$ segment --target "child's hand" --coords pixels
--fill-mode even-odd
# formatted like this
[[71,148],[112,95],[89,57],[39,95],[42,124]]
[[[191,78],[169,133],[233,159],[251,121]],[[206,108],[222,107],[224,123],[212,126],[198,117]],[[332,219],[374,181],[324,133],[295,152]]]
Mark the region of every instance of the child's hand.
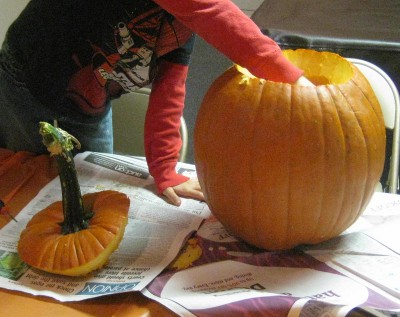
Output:
[[169,187],[164,190],[163,195],[166,196],[170,203],[176,206],[180,206],[181,202],[180,196],[189,198],[193,198],[204,202],[204,196],[201,190],[200,185],[197,179],[190,179],[185,182],[173,187]]

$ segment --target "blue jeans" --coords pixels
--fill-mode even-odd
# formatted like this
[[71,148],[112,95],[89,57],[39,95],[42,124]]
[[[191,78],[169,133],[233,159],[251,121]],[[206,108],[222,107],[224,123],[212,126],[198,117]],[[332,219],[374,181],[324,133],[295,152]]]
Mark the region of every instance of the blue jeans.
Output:
[[112,113],[110,105],[108,103],[105,113],[98,116],[94,116],[83,114],[73,106],[69,105],[59,105],[53,109],[40,103],[38,99],[33,96],[27,88],[25,84],[20,82],[10,74],[0,67],[0,147],[7,148],[14,151],[27,151],[37,153],[47,153],[47,150],[42,143],[42,139],[39,133],[39,121],[45,121],[53,124],[54,120],[57,119],[59,127],[66,131],[78,139],[82,146],[80,151],[91,151],[113,153],[113,148]]

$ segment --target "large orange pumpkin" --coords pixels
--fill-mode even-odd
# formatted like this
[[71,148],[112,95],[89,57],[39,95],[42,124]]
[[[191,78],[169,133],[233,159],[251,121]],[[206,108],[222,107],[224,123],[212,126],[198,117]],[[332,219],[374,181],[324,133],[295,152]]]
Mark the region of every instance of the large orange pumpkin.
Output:
[[58,167],[62,193],[62,201],[57,201],[34,215],[22,232],[18,244],[18,252],[22,260],[31,266],[50,273],[73,276],[86,275],[92,271],[100,268],[106,264],[111,253],[117,249],[123,237],[128,220],[128,212],[131,200],[124,194],[116,191],[109,190],[81,195],[78,179],[71,150],[74,146],[74,141],[79,144],[77,140],[66,132],[43,121],[40,125],[40,132],[43,137],[43,141],[50,153],[55,157]]
[[194,140],[195,160],[198,176],[208,204],[213,213],[230,232],[257,247],[274,250],[291,248],[301,244],[311,244],[318,243],[338,235],[350,226],[360,215],[368,203],[381,176],[385,157],[385,129],[381,109],[373,90],[366,79],[355,66],[337,54],[307,50],[283,51],[288,59],[305,71],[305,76],[315,83],[315,87],[298,86],[256,78],[239,66],[234,66],[216,79],[205,96],[196,121]]

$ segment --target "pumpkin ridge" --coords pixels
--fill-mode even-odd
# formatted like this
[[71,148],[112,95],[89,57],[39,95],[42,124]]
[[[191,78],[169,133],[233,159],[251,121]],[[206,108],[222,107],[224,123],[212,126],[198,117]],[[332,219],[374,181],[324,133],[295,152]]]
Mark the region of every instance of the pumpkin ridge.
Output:
[[[288,232],[290,232],[290,221],[288,221],[290,213],[291,190],[290,190],[292,183],[292,179],[289,177],[287,177],[288,181],[286,188],[287,192],[285,204],[285,209],[286,213],[284,216],[286,224],[286,228],[285,237],[283,244],[286,245],[289,243],[289,236]],[[291,168],[291,163],[289,159],[290,156],[291,158],[292,148],[292,144],[290,140],[289,139],[288,146],[287,160],[289,160],[289,162],[285,161],[285,168],[287,171],[287,176],[292,174],[291,173],[292,167]],[[289,107],[289,120],[288,125],[290,129],[289,134],[289,138],[292,134],[292,107]],[[290,91],[290,93],[289,91],[291,101],[292,103],[294,97],[293,96],[293,91],[292,86],[289,87]]]
[[[334,219],[327,220],[329,229],[324,232],[325,239],[337,235],[336,229],[339,224],[341,217],[341,215],[345,209],[346,193],[348,181],[348,174],[346,173],[347,159],[347,145],[343,123],[343,117],[340,112],[340,107],[337,103],[337,98],[334,98],[332,94],[335,94],[332,89],[336,88],[330,84],[329,86],[325,86],[327,89],[329,100],[327,101],[329,106],[332,110],[333,119],[336,119],[336,127],[334,133],[334,139],[338,145],[336,145],[338,149],[337,152],[340,156],[338,160],[344,162],[340,165],[334,164],[337,168],[336,174],[343,175],[343,178],[337,178],[337,184],[335,188],[334,198],[335,202],[333,203],[335,207],[329,206],[329,209],[335,208],[339,211],[334,214]],[[328,197],[332,195],[331,188],[327,188],[327,192],[325,193]],[[326,133],[324,137],[327,137]]]
[[82,254],[86,255],[85,256],[85,263],[86,263],[94,259],[95,257],[93,249],[90,247],[90,243],[86,238],[86,234],[82,234],[83,232],[83,231],[79,231],[77,235]]
[[96,258],[101,252],[101,251],[105,249],[103,247],[91,233],[90,230],[86,229],[79,232],[82,240],[82,237],[85,241],[85,244],[80,244],[85,247],[85,251],[86,250],[90,249],[90,253],[88,258],[89,260],[90,261]]
[[71,235],[71,236],[68,242],[68,254],[70,259],[69,262],[69,266],[68,266],[63,269],[68,269],[71,267],[79,267],[80,263],[78,255],[75,244],[75,235]]
[[[113,239],[116,235],[118,231],[119,230],[115,230],[115,232],[110,231],[105,228],[98,225],[91,227],[91,234],[94,235],[99,242],[105,249],[107,246]],[[105,235],[105,237],[102,236]]]
[[[103,245],[103,243],[101,243],[101,242],[93,232],[92,230],[88,230],[87,233],[89,235],[90,235],[94,243],[95,241],[97,245],[97,246],[104,250],[107,245]],[[115,237],[115,234],[114,235]]]
[[[332,143],[328,139],[338,140],[334,143],[340,142],[337,137],[342,137],[341,145],[346,145],[343,139],[344,133],[340,120],[338,110],[330,92],[329,85],[318,86],[316,91],[317,93],[319,105],[323,115],[322,118],[322,128],[324,137],[323,139],[324,143],[323,157],[324,169],[323,197],[321,201],[321,206],[318,221],[316,221],[317,225],[315,232],[311,236],[311,240],[318,241],[323,237],[332,235],[331,231],[334,230],[338,217],[332,222],[333,219],[328,219],[324,221],[323,220],[325,216],[324,211],[331,208],[333,203],[340,205],[342,209],[344,202],[344,186],[337,186],[339,190],[335,194],[335,202],[333,202],[329,199],[330,195],[331,189],[327,184],[327,180],[330,175],[328,162],[329,160],[329,151],[330,147],[328,143]],[[333,121],[336,117],[336,128],[334,132],[330,131],[333,129],[327,129],[327,126],[331,126],[333,124],[328,122],[329,120]],[[325,228],[324,232],[320,232],[321,228]],[[330,230],[326,229],[328,222]],[[340,128],[341,133],[339,133],[338,128]],[[330,134],[334,133],[334,135]]]
[[58,247],[59,241],[59,239],[56,239],[56,242],[50,243],[46,243],[49,245],[46,249],[46,253],[42,253],[40,260],[37,265],[38,266],[44,267],[46,269],[53,269],[55,264],[55,258]]
[[[364,191],[363,192],[363,197],[360,203],[360,206],[357,214],[353,222],[360,216],[363,211],[363,206],[364,206],[367,200],[368,202],[371,195],[369,192],[368,188],[365,187],[367,186],[363,186]],[[367,154],[366,165],[367,163],[367,175],[365,181],[366,184],[370,178],[371,180],[371,168],[370,168],[372,157],[369,145],[368,147],[365,141],[365,146],[367,150],[366,152]],[[363,141],[367,140],[365,139],[367,134],[364,127],[364,124],[361,124],[360,120],[357,115],[357,112],[353,110],[355,113],[355,117],[356,117],[359,124],[364,137],[363,136]],[[371,105],[370,101],[368,99],[361,88],[352,79],[352,85],[356,87],[362,94],[367,101],[368,101],[369,105]],[[376,117],[376,114],[374,110],[374,114]]]
[[[369,114],[373,113],[375,121],[383,121],[383,116],[381,111],[377,112],[381,109],[374,106],[378,100],[376,98],[372,100],[362,87],[352,78],[352,83],[360,92],[368,103],[370,111]],[[364,136],[363,140],[372,139],[373,144],[379,144],[379,139],[381,132],[377,125],[373,125],[368,125],[366,131],[366,124],[360,124]],[[368,173],[366,182],[369,183],[371,179],[374,179],[373,171],[376,169],[371,168],[374,162],[374,154],[372,151],[371,147],[366,145],[367,151],[367,162],[368,166],[367,167]],[[369,188],[364,187],[364,197],[362,200],[361,207],[357,217],[362,213],[368,202],[372,194]],[[367,133],[370,127],[372,126],[373,130],[371,128],[371,134]],[[368,138],[366,137],[368,134]]]
[[[356,108],[355,103],[351,102],[353,96],[348,96],[343,90],[339,84],[339,90],[346,100],[350,108],[353,113],[356,120],[359,128],[363,136],[362,140],[365,149],[366,157],[365,161],[367,174],[364,177],[363,183],[360,187],[362,188],[362,192],[361,196],[364,197],[361,199],[357,208],[358,212],[357,213],[357,217],[363,211],[362,207],[364,204],[368,190],[365,185],[366,185],[370,176],[371,171],[370,170],[370,159],[371,161],[370,149],[367,145],[366,140],[366,133],[364,128],[364,124],[360,120],[357,109]],[[363,91],[356,85],[354,85],[354,81],[351,80],[348,84],[358,89],[358,93]],[[352,223],[357,219],[353,214],[353,220],[348,222]]]
[[[299,205],[298,201],[300,191],[305,195],[309,195],[312,202],[313,200],[312,193],[314,186],[312,185],[305,190],[304,187],[308,184],[306,180],[310,178],[312,170],[306,170],[299,175],[298,161],[299,155],[308,154],[303,146],[300,150],[297,144],[299,136],[303,140],[307,135],[307,131],[311,128],[303,123],[314,109],[310,109],[312,105],[303,106],[303,91],[311,89],[308,87],[290,85],[291,93],[291,98],[289,107],[290,111],[290,128],[289,153],[288,157],[289,161],[289,172],[287,177],[289,181],[288,205],[287,210],[288,210],[287,219],[290,219],[287,223],[287,232],[286,236],[288,245],[293,245],[293,241],[298,241],[299,234],[301,235],[300,243],[307,241],[301,241],[304,238],[308,241],[309,237],[303,236],[298,228],[300,224],[301,227],[307,226],[308,210],[305,199]],[[314,179],[313,182],[318,182],[318,179]],[[295,191],[297,187],[300,190],[299,192]]]
[[75,259],[76,266],[82,265],[81,264],[78,253],[77,252],[75,241],[76,241],[76,235],[71,235],[71,238],[69,242],[70,252],[69,251],[70,257]]
[[[291,232],[290,227],[290,206],[292,199],[292,195],[291,188],[293,184],[292,177],[288,176],[292,174],[293,166],[293,162],[289,159],[291,156],[293,151],[292,138],[289,139],[288,146],[288,156],[289,164],[287,164],[288,168],[288,175],[287,180],[288,178],[287,192],[288,190],[286,205],[286,213],[285,217],[286,221],[286,232],[285,236],[284,245],[288,245],[291,244],[289,240],[290,240],[290,236],[289,232]],[[290,118],[288,124],[290,129],[289,136],[292,136],[293,132],[293,110],[292,106],[294,99],[293,91],[293,87],[290,85],[290,105],[289,109],[290,113],[289,118]]]
[[[51,250],[51,246],[48,242],[47,245],[43,246],[44,249],[41,255],[37,260],[37,263],[33,263],[36,265],[43,265],[44,261],[44,259],[48,258],[48,260],[53,260],[54,252],[55,249]],[[49,255],[51,256],[47,256],[47,253],[51,254]],[[52,266],[53,264],[54,263],[49,264]]]
[[[62,270],[69,267],[71,264],[72,266],[72,258],[70,254],[70,247],[71,237],[73,240],[73,235],[67,234],[69,235],[65,235],[62,240],[63,241],[62,252],[61,256],[58,262],[60,266],[60,270]],[[76,265],[76,261],[74,264]]]
[[[323,204],[325,200],[326,194],[326,158],[325,154],[326,144],[326,137],[327,137],[324,123],[325,121],[325,113],[322,109],[321,101],[319,97],[318,90],[318,86],[314,88],[306,87],[302,89],[308,89],[313,92],[314,108],[314,116],[317,115],[317,119],[314,120],[314,128],[316,131],[316,137],[318,137],[316,141],[318,151],[317,158],[318,162],[317,177],[318,186],[317,186],[319,194],[317,196],[315,202],[317,214],[313,213],[312,217],[318,219],[314,224],[315,228],[314,230],[318,230],[320,228],[319,223],[320,218],[321,219],[323,208]],[[310,226],[313,222],[309,219],[305,219],[305,224]],[[315,241],[312,234],[310,234],[310,241]],[[322,238],[317,237],[318,241]]]
[[[287,114],[288,120],[285,124],[289,127],[287,145],[288,143],[286,155],[280,165],[284,167],[286,174],[284,177],[289,181],[285,184],[287,193],[285,196],[286,198],[282,207],[286,214],[284,215],[280,215],[279,223],[281,223],[283,218],[284,225],[285,229],[284,239],[278,243],[281,244],[288,245],[290,238],[287,232],[290,232],[290,221],[288,221],[290,212],[291,190],[291,179],[289,176],[291,173],[291,164],[290,159],[292,151],[291,137],[292,131],[292,107],[289,107],[288,116]],[[275,94],[273,99],[274,105],[274,109],[282,108],[282,104],[286,105],[285,99],[283,94]],[[293,87],[290,85],[286,85],[288,98],[292,101],[293,99]],[[272,86],[278,91],[284,84],[282,83],[276,83]],[[277,236],[281,236],[281,233],[277,231]]]
[[[359,89],[365,97],[372,109],[374,113],[377,120],[382,121],[383,119],[383,115],[382,110],[380,107],[379,102],[375,94],[367,94],[365,90],[362,86],[361,87],[355,79],[351,79],[353,85]],[[359,78],[363,78],[364,81],[363,84],[367,84],[372,91],[374,91],[373,90],[370,84],[363,74],[357,69],[356,68],[354,72]]]
[[84,252],[82,252],[82,247],[80,242],[80,238],[79,235],[74,235],[74,245],[75,251],[77,255],[78,262],[80,266],[83,265],[88,262],[88,259],[86,257]]
[[[283,214],[287,212],[288,204],[287,199],[281,200],[279,206],[271,206],[271,200],[273,196],[281,195],[281,197],[286,197],[282,190],[287,192],[288,188],[286,180],[289,178],[280,175],[288,171],[288,162],[286,153],[281,151],[280,135],[270,132],[274,131],[274,127],[287,126],[289,117],[287,108],[279,106],[290,96],[287,88],[284,95],[273,93],[281,84],[267,81],[262,92],[260,101],[264,106],[260,108],[260,112],[257,114],[255,122],[261,122],[257,126],[257,133],[258,141],[260,145],[253,149],[257,153],[253,161],[253,174],[258,174],[257,181],[253,187],[253,194],[257,199],[253,202],[255,210],[263,210],[264,212],[259,214],[255,214],[253,218],[255,219],[253,231],[262,223],[262,225],[258,232],[264,231],[258,242],[258,246],[268,244],[276,237],[281,237],[282,228],[287,224],[287,218]],[[277,172],[273,169],[278,163],[282,166],[281,170]],[[257,189],[265,191],[262,195],[257,195]],[[267,153],[265,149],[269,145],[273,146]],[[276,153],[273,148],[275,145],[280,152]],[[276,209],[280,211],[275,213],[271,210]],[[286,132],[286,139],[290,135]],[[278,241],[279,245],[285,241]],[[252,242],[256,244],[257,240]],[[275,225],[278,223],[283,225]]]
[[[357,102],[352,102],[353,96],[348,94],[344,91],[342,85],[338,85],[338,89],[341,94],[346,101],[346,105],[350,108],[352,114],[357,123],[357,127],[362,135],[363,149],[365,152],[365,157],[363,161],[365,165],[366,175],[363,176],[362,185],[357,186],[362,188],[362,192],[360,189],[360,194],[361,199],[358,199],[358,203],[357,207],[351,209],[357,210],[357,214],[351,214],[345,211],[346,218],[344,218],[344,223],[352,224],[363,211],[364,202],[366,198],[371,196],[372,194],[371,190],[365,186],[368,182],[370,173],[370,148],[366,142],[366,135],[364,127],[365,126],[360,120],[359,116],[359,112],[356,108]],[[346,84],[352,87],[351,91],[354,92],[356,89],[358,93],[363,93],[361,89],[356,85],[354,85],[354,81],[351,80]],[[359,143],[361,138],[357,138]],[[370,195],[366,195],[370,192]]]
[[60,270],[64,269],[63,268],[65,257],[67,257],[66,253],[66,242],[68,239],[68,235],[64,235],[57,238],[57,247],[54,249],[56,250],[54,256],[54,263],[51,269]]
[[322,217],[322,211],[324,210],[327,188],[327,184],[326,180],[327,170],[326,153],[327,149],[326,142],[327,134],[325,122],[326,119],[324,111],[324,105],[319,97],[321,97],[320,92],[318,86],[315,88],[316,100],[318,103],[317,108],[320,112],[319,116],[321,117],[321,123],[320,134],[324,137],[321,140],[321,153],[322,157],[320,165],[322,165],[321,170],[322,175],[320,175],[321,187],[321,193],[319,203],[318,212],[315,223],[314,232],[310,235],[310,239],[316,241],[320,238],[321,234],[318,234],[321,227]]
[[[252,129],[251,134],[252,144],[250,157],[255,157],[256,141],[256,131],[259,129],[256,129],[257,122],[261,112],[263,111],[261,103],[263,92],[264,94],[265,80],[257,79],[259,87],[257,100],[255,103],[256,105],[255,116],[253,117],[253,121],[251,125]],[[251,224],[250,228],[256,228],[256,234],[257,240],[262,240],[264,235],[262,232],[260,233],[259,227],[255,225],[257,221],[255,218],[255,214],[251,212]],[[250,183],[253,184],[252,188],[256,188],[254,170],[256,169],[254,166],[254,161],[250,160],[251,164],[247,164],[249,168],[250,178]],[[255,203],[254,198],[255,200],[253,193],[250,198],[250,202],[251,210],[253,210]]]
[[344,154],[343,156],[344,166],[345,168],[343,172],[344,176],[344,180],[342,188],[342,193],[340,205],[340,212],[335,214],[335,218],[330,227],[329,234],[326,236],[333,236],[334,234],[335,228],[339,226],[343,214],[346,213],[346,195],[348,184],[348,172],[347,174],[348,158],[347,154],[348,148],[348,142],[346,139],[346,132],[345,134],[343,123],[345,120],[341,111],[340,102],[338,106],[338,100],[337,95],[338,91],[337,86],[328,85],[329,92],[331,97],[339,119],[344,148],[343,149]]
[[[119,227],[115,225],[111,224],[104,223],[102,222],[103,223],[98,223],[91,226],[91,228],[98,229],[100,229],[106,232],[110,233],[115,236],[118,232],[119,231]],[[120,217],[121,222],[123,222],[123,217]]]
[[[287,186],[286,188],[287,192],[285,204],[285,209],[286,213],[284,217],[286,224],[286,229],[284,243],[282,244],[286,245],[290,243],[290,235],[288,234],[290,231],[290,223],[289,219],[290,211],[290,204],[292,197],[291,193],[292,179],[289,175],[291,175],[292,170],[292,166],[290,158],[292,151],[292,144],[291,139],[292,131],[293,111],[292,107],[289,107],[289,122],[287,123],[290,129],[288,132],[290,138],[288,143],[287,158],[288,162],[285,160],[285,169],[288,171],[286,176],[288,180]],[[290,97],[290,102],[292,103],[294,98],[293,93],[293,87],[289,85],[290,93],[289,91]]]
[[321,129],[320,133],[323,135],[321,147],[322,147],[321,152],[322,157],[323,155],[322,162],[323,166],[321,169],[323,175],[320,175],[321,184],[320,182],[321,190],[321,196],[319,202],[318,215],[316,219],[315,224],[314,233],[311,234],[310,237],[311,240],[317,240],[319,237],[319,231],[321,227],[320,223],[322,218],[322,213],[327,193],[326,176],[327,172],[326,171],[327,167],[326,158],[326,148],[327,150],[326,141],[327,136],[326,133],[325,119],[326,120],[323,103],[320,98],[320,92],[317,86],[315,89],[316,99],[318,103],[317,107],[320,113],[321,119]]
[[[349,145],[346,139],[346,134],[344,130],[343,122],[346,120],[340,110],[342,109],[338,106],[337,102],[337,98],[334,98],[332,94],[331,95],[339,119],[343,144],[344,146],[343,151],[344,171],[343,169],[344,179],[344,183],[342,187],[342,192],[343,194],[341,198],[340,211],[336,215],[335,220],[331,227],[330,235],[332,236],[336,234],[334,232],[336,227],[340,225],[340,220],[343,214],[346,213],[346,195],[349,182],[349,176],[347,172],[348,158],[347,154]],[[333,92],[335,97],[338,90],[336,86],[330,86],[331,93]],[[337,91],[332,91],[334,87]]]
[[[31,250],[37,250],[41,248],[45,248],[46,252],[55,253],[47,250],[52,247],[51,241],[54,235],[54,232],[47,232],[44,234],[45,238],[44,240],[40,241],[36,238],[39,236],[34,232],[44,227],[38,224],[29,227],[22,232],[20,240],[21,242],[18,243],[18,248],[21,248],[21,243],[25,245],[19,252],[25,256],[23,257],[31,258],[28,264],[33,264],[32,261],[36,263],[35,264],[44,262],[46,259],[45,253],[41,252],[37,252],[38,255],[41,255],[37,258],[33,259],[32,258]],[[32,232],[34,233],[33,238],[32,237]]]
[[[300,228],[310,226],[310,218],[314,219],[315,215],[320,215],[321,197],[321,163],[324,159],[322,153],[320,145],[322,141],[320,135],[322,116],[320,112],[318,96],[314,88],[299,86],[291,86],[292,94],[290,105],[291,112],[290,135],[290,173],[289,177],[290,181],[290,195],[289,212],[290,225],[288,232],[289,244],[293,244],[293,241],[307,242],[310,238],[302,233]],[[314,231],[318,224],[314,222],[310,232]],[[308,98],[306,103],[304,98],[305,90]],[[303,198],[308,195],[308,199]]]
[[[365,90],[353,79],[352,81],[353,85],[357,87],[363,95],[368,102],[375,116],[375,119],[378,121],[384,122],[384,120],[382,110],[379,105],[379,101],[377,99],[375,95],[367,94]],[[380,130],[378,126],[373,126],[375,129],[377,135],[381,134],[386,136],[386,134],[385,130],[382,125]],[[359,72],[358,71],[359,75],[363,75]],[[366,81],[365,77],[364,78]]]

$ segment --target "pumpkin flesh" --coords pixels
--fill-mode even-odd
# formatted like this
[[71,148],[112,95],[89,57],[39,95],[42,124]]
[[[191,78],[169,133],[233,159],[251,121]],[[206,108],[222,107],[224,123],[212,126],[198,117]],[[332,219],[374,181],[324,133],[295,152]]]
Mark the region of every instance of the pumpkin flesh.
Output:
[[336,54],[306,50],[289,50],[284,52],[290,60],[305,71],[305,76],[316,83],[316,88],[274,82],[250,76],[238,66],[231,67],[215,81],[206,94],[197,117],[194,137],[195,159],[197,173],[208,204],[213,213],[230,232],[253,245],[266,249],[288,249],[301,244],[312,244],[324,241],[341,233],[359,217],[369,201],[382,172],[385,155],[385,130],[380,106],[367,80],[351,63]]

